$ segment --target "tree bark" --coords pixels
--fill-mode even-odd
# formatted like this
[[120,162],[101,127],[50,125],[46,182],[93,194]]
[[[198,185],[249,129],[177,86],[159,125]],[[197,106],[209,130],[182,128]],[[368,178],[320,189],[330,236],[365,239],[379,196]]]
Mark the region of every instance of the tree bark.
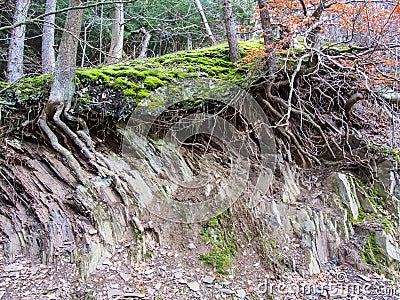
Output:
[[[68,11],[65,23],[55,68],[54,73],[54,77],[49,99],[47,106],[47,108],[51,108],[54,103],[62,103],[67,106],[69,106],[75,91],[75,85],[74,81],[76,68],[76,57],[78,44],[78,40],[81,30],[81,26],[83,14],[82,8],[77,10],[72,10]],[[82,2],[82,0],[70,0],[70,7],[79,6]]]
[[200,15],[207,34],[213,45],[216,45],[216,40],[212,32],[205,14],[203,8],[202,4],[201,4],[200,0],[195,0],[195,1],[197,8],[198,11]]
[[273,75],[277,70],[274,45],[273,34],[270,17],[268,10],[268,5],[267,0],[258,0],[258,4],[260,11],[260,19],[263,31],[263,36],[267,54],[268,54],[267,61],[269,71],[269,75]]
[[[18,80],[23,77],[24,73],[23,68],[24,46],[25,34],[26,25],[21,25],[12,29],[9,48],[8,52],[7,73],[7,82],[14,82]],[[13,24],[17,24],[26,21],[29,8],[30,4],[30,0],[17,0],[13,20]]]
[[228,42],[230,50],[230,60],[235,63],[237,63],[239,55],[238,36],[237,38],[236,29],[236,24],[235,17],[233,14],[231,1],[229,0],[222,0],[222,4],[224,13],[224,20]]
[[[55,26],[55,14],[50,14],[45,17],[43,26],[42,47],[41,55],[42,57],[42,70],[43,74],[52,74],[54,70],[55,64],[54,38]],[[46,6],[45,13],[52,12],[56,10],[56,0],[46,0]]]
[[113,5],[113,14],[112,31],[112,35],[110,48],[109,55],[107,62],[110,63],[115,63],[122,59],[123,53],[123,47],[124,25],[124,11],[123,2],[114,2]]
[[150,41],[151,35],[146,29],[145,27],[142,27],[140,30],[144,35],[141,46],[140,52],[138,56],[138,59],[142,59],[147,57],[147,53],[148,47]]

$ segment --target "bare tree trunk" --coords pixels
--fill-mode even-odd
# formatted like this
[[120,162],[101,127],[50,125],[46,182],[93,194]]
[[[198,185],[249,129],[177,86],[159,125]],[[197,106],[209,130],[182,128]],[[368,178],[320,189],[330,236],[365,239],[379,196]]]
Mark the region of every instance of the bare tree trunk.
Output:
[[145,27],[142,27],[140,30],[144,35],[141,46],[140,52],[138,56],[138,59],[142,59],[147,57],[147,53],[148,47],[150,41],[151,35],[146,29]]
[[99,41],[99,64],[103,63],[102,62],[103,44],[103,17],[104,7],[105,6],[101,5],[100,12],[100,24]]
[[113,13],[112,34],[111,43],[110,47],[109,56],[107,60],[108,63],[115,63],[119,61],[122,57],[123,53],[123,47],[124,25],[124,11],[123,2],[114,2],[113,5]]
[[270,17],[268,10],[268,5],[267,0],[258,0],[258,4],[260,11],[260,16],[263,32],[264,43],[266,48],[266,51],[269,55],[267,59],[269,74],[273,75],[277,69],[276,62],[274,45],[273,34]]
[[[55,64],[54,36],[55,28],[55,14],[50,14],[52,15],[47,15],[44,19],[43,29],[42,44],[42,50],[41,54],[42,58],[42,70],[43,74],[52,74],[54,70]],[[56,9],[56,0],[46,0],[46,6],[45,13],[54,12]]]
[[216,43],[216,40],[212,32],[208,22],[205,14],[201,3],[200,0],[195,0],[196,5],[199,13],[201,17],[206,30],[206,32],[210,39],[213,45],[217,44]]
[[[50,97],[47,106],[51,107],[53,102],[62,103],[67,105],[71,102],[75,89],[74,82],[76,66],[76,57],[78,44],[78,40],[81,30],[81,26],[83,14],[82,8],[77,10],[72,10],[68,11],[65,23],[55,68],[54,73],[54,79],[51,88]],[[82,0],[70,0],[70,7],[79,6],[82,2]]]
[[163,38],[164,34],[164,29],[163,27],[160,33],[159,42],[159,51],[158,56],[161,56],[163,54],[162,51]]
[[[46,107],[39,120],[40,127],[49,139],[53,148],[65,157],[70,167],[74,170],[80,182],[88,187],[89,184],[84,176],[79,163],[70,151],[59,143],[57,136],[50,128],[47,123],[47,119],[52,119],[57,127],[63,132],[79,147],[86,157],[92,160],[93,156],[90,151],[77,135],[63,122],[62,117],[64,116],[71,121],[81,121],[69,115],[68,112],[71,106],[71,102],[75,91],[76,57],[83,14],[83,9],[68,10],[55,67],[53,83],[51,87],[50,94]],[[83,0],[69,0],[69,7],[75,7],[81,5]],[[81,132],[82,137],[85,133]]]
[[[15,82],[24,76],[23,67],[24,46],[25,34],[26,25],[21,25],[14,28],[11,33],[10,44],[8,52],[7,73],[7,82]],[[13,20],[13,24],[21,23],[26,21],[27,16],[30,4],[30,0],[17,0]]]
[[228,42],[230,50],[230,60],[235,63],[238,61],[239,52],[238,39],[236,32],[235,16],[233,14],[231,1],[229,0],[222,0],[222,4],[224,13],[224,20]]
[[192,50],[193,48],[193,42],[192,37],[190,33],[188,33],[187,40],[187,50]]

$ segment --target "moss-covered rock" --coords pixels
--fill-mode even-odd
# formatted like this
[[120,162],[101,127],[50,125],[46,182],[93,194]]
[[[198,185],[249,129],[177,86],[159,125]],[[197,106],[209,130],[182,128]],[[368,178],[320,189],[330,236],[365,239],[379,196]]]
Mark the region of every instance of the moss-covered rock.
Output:
[[[88,123],[95,126],[111,118],[114,123],[125,122],[133,110],[141,101],[149,96],[155,89],[186,78],[211,77],[228,81],[243,86],[247,85],[245,78],[250,65],[246,64],[235,65],[229,61],[229,48],[226,43],[215,47],[174,53],[155,58],[134,61],[121,64],[100,67],[89,69],[81,69],[76,71],[76,90],[73,108],[75,113],[83,114],[89,118]],[[0,85],[3,90],[0,95],[0,105],[3,112],[2,116],[8,115],[14,110],[13,106],[22,103],[32,106],[32,101],[36,106],[37,112],[31,113],[36,115],[48,98],[52,79],[52,76],[44,75],[24,79],[12,85],[1,81]],[[242,53],[251,49],[262,47],[262,41],[240,42],[240,48]],[[158,103],[152,104],[148,102],[148,107],[158,107]],[[192,107],[194,103],[189,103],[186,107]]]
[[230,218],[227,212],[209,220],[204,226],[200,234],[203,238],[205,242],[212,245],[212,249],[206,254],[201,254],[200,259],[205,263],[213,266],[216,272],[224,275],[228,274],[228,269],[233,265],[233,258],[236,252],[236,244],[235,231],[233,226],[229,220]]

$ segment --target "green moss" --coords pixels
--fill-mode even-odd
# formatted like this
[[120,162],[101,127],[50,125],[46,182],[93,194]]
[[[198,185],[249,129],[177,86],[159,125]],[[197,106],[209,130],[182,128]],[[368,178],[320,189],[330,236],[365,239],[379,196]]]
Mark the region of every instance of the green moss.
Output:
[[78,70],[77,69],[76,74],[80,80],[84,79],[88,79],[91,81],[100,81],[104,83],[110,83],[112,77],[108,75],[101,70],[101,68],[96,68],[92,69],[84,69]]
[[122,91],[123,95],[128,96],[136,96],[137,93],[136,90],[131,88],[132,89],[125,89]]
[[166,103],[166,100],[162,98],[154,96],[155,95],[150,95],[146,101],[147,102],[141,102],[139,105],[143,107],[147,107],[148,109],[152,110],[160,108],[163,108]]
[[[202,77],[211,77],[226,80],[245,88],[250,81],[244,80],[251,65],[234,65],[229,60],[229,48],[227,44],[213,47],[169,54],[161,57],[131,62],[127,64],[122,64],[77,70],[75,81],[77,93],[75,97],[77,111],[100,110],[110,117],[117,118],[117,121],[123,121],[129,117],[130,113],[141,100],[150,96],[151,91],[170,82],[175,82],[180,79]],[[0,100],[3,106],[11,107],[23,101],[43,101],[48,98],[52,77],[45,75],[24,79],[9,87],[8,83],[0,82],[0,90],[5,89],[0,96]],[[239,48],[242,54],[248,50],[263,46],[261,41],[240,42]],[[203,104],[208,99],[191,99],[180,105],[185,109],[193,109]],[[152,103],[149,107],[158,108],[162,103]]]
[[369,237],[365,243],[361,252],[361,256],[366,263],[373,265],[385,265],[386,263],[386,259],[385,257],[376,246],[375,233],[370,233]]
[[200,255],[200,260],[214,267],[214,270],[218,273],[226,275],[228,272],[228,268],[232,267],[233,262],[232,261],[236,251],[236,243],[234,227],[229,220],[229,216],[225,214],[220,215],[211,219],[203,228],[200,234],[206,242],[211,244],[212,248],[209,253]]
[[78,100],[79,102],[86,103],[90,103],[91,102],[90,98],[86,97],[79,97]]
[[146,77],[144,81],[144,85],[146,88],[154,90],[155,89],[166,84],[166,82],[162,80],[157,77],[149,75],[149,76]]
[[143,99],[150,96],[150,92],[147,90],[143,89],[138,92],[136,97],[139,99]]
[[384,226],[385,230],[386,233],[391,234],[392,234],[392,221],[388,218],[382,218],[381,220],[381,224]]
[[379,209],[385,206],[385,195],[380,191],[373,186],[372,186],[367,189],[366,188],[367,195],[371,198],[369,198],[371,202],[372,203]]
[[115,79],[111,81],[110,80],[109,87],[110,87],[114,89],[140,89],[140,86],[130,81],[123,77],[119,77]]
[[361,221],[365,219],[366,217],[366,215],[364,211],[363,211],[361,207],[358,207],[358,212],[359,214],[358,221]]

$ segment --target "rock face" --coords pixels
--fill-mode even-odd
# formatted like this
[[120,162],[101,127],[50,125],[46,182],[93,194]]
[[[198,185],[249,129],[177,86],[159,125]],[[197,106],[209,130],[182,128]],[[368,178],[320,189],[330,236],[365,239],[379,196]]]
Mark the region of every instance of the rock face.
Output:
[[[159,243],[170,242],[179,226],[163,220],[146,212],[144,200],[155,196],[168,202],[178,194],[176,186],[170,184],[162,174],[167,167],[165,158],[158,157],[161,149],[179,166],[183,179],[194,175],[186,160],[176,149],[132,137],[130,142],[135,148],[135,161],[130,163],[110,152],[103,159],[116,178],[96,176],[86,172],[92,183],[91,190],[78,184],[67,167],[60,162],[54,152],[45,146],[38,148],[29,143],[10,142],[2,157],[2,173],[9,181],[13,180],[18,190],[12,190],[1,181],[3,190],[0,223],[2,230],[2,248],[10,259],[20,254],[28,255],[42,262],[51,263],[56,261],[58,257],[67,255],[79,264],[81,273],[86,276],[102,267],[116,251],[122,247],[128,248],[136,255],[131,259],[140,260],[146,254],[149,241],[154,240]],[[274,183],[284,187],[274,194],[260,194],[260,198],[251,202],[251,214],[264,243],[260,252],[262,260],[275,264],[278,270],[294,270],[304,273],[319,273],[330,264],[347,261],[362,269],[368,267],[361,257],[370,257],[369,262],[374,261],[365,247],[365,241],[368,236],[374,236],[374,248],[386,258],[388,267],[396,268],[400,260],[400,248],[396,240],[398,233],[396,225],[390,220],[382,225],[377,218],[372,217],[379,211],[386,211],[384,207],[362,193],[354,177],[341,173],[334,173],[327,178],[318,189],[301,187],[294,167],[286,163],[279,163],[283,178],[275,179]],[[6,157],[17,157],[24,162],[15,167]],[[383,177],[386,186],[393,186],[392,176]],[[209,190],[204,190],[196,196],[210,197]],[[389,192],[399,191],[396,184]],[[386,198],[399,196],[387,194]],[[189,230],[186,234],[194,236]],[[124,190],[117,185],[124,185]],[[193,231],[199,230],[194,226]]]
[[[236,223],[240,223],[245,234],[257,238],[257,252],[265,266],[277,272],[293,270],[303,273],[317,274],[332,264],[347,262],[361,269],[383,267],[387,270],[396,269],[400,258],[398,239],[399,200],[398,163],[387,160],[376,165],[374,185],[367,187],[357,178],[349,174],[334,172],[323,174],[316,172],[307,177],[294,165],[280,158],[275,173],[261,170],[256,162],[247,169],[231,161],[216,140],[196,140],[192,148],[176,147],[171,141],[178,136],[170,136],[167,142],[157,137],[145,138],[126,129],[115,135],[124,137],[123,155],[114,152],[105,145],[95,153],[99,163],[95,166],[76,154],[90,185],[85,187],[79,183],[57,153],[45,145],[11,138],[2,141],[0,155],[0,241],[2,250],[10,260],[22,254],[44,263],[53,263],[65,255],[75,262],[84,276],[113,264],[111,257],[122,249],[129,249],[131,262],[145,259],[154,244],[182,244],[194,252],[202,247],[203,240],[194,240],[201,230],[201,224],[186,226],[182,224],[206,220],[232,205],[229,211]],[[153,99],[146,104],[154,115],[166,101],[167,97]],[[191,105],[203,85],[187,90]],[[192,185],[194,177],[207,182],[199,187]],[[230,200],[228,207],[219,206],[221,198]],[[230,199],[235,194],[244,187],[248,188],[236,199]],[[189,282],[189,287],[194,291],[198,290],[197,282]],[[257,150],[250,142],[247,150]],[[271,179],[273,183],[269,190],[266,186]],[[122,279],[130,280],[121,273]],[[143,121],[138,127],[147,125]],[[230,96],[231,90],[225,91]]]

